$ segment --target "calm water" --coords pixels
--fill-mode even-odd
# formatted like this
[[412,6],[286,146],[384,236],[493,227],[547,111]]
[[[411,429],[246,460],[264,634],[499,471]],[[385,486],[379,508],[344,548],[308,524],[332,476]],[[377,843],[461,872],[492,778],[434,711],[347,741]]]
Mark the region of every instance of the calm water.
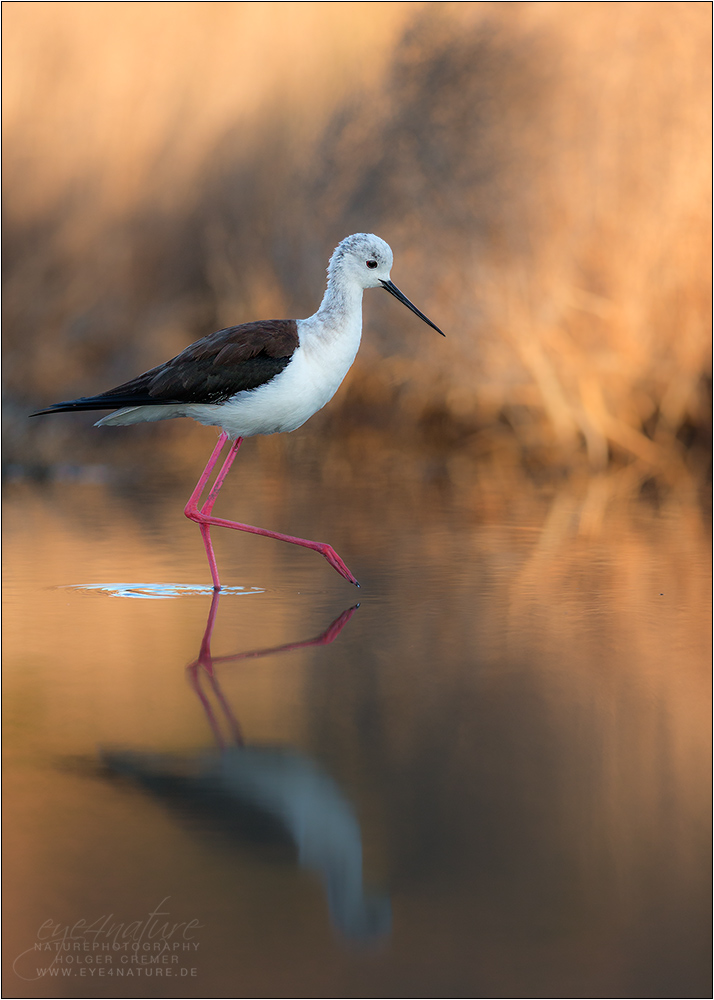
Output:
[[363,585],[357,592],[313,553],[264,539],[215,531],[218,562],[229,591],[213,601],[198,530],[180,515],[186,492],[160,485],[125,496],[97,482],[65,482],[39,489],[16,483],[7,490],[5,521],[6,914],[5,996],[34,997],[704,997],[708,993],[709,540],[695,502],[675,496],[643,499],[623,474],[542,496],[483,482],[452,487],[434,476],[377,473],[362,484],[272,474],[248,456],[226,486],[215,513],[332,542]]

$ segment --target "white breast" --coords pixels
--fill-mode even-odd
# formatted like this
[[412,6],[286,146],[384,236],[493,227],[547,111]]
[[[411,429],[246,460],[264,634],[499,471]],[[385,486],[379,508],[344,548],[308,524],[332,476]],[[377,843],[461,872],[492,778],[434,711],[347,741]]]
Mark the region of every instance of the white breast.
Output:
[[304,423],[330,400],[337,390],[355,359],[361,336],[361,313],[357,322],[343,327],[338,334],[315,321],[316,317],[298,321],[299,345],[286,368],[265,385],[253,390],[238,393],[225,404],[196,404],[183,407],[183,414],[203,424],[220,426],[231,438],[293,431]]

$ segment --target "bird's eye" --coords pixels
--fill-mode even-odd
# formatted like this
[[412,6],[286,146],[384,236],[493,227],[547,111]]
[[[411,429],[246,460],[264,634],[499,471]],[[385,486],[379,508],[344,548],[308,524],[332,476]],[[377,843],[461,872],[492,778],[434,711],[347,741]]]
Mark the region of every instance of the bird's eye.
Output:
[[366,266],[371,269],[375,269],[378,265],[376,261],[372,260],[367,260],[366,262]]

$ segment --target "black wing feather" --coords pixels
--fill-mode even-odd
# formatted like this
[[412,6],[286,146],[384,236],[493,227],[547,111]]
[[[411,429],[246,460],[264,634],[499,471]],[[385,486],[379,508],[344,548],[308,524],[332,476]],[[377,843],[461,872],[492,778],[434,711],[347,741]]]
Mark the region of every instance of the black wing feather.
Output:
[[297,325],[294,320],[276,320],[241,325],[218,331],[191,345],[174,358],[113,389],[97,395],[58,403],[35,412],[31,416],[70,411],[117,409],[126,406],[225,402],[238,392],[251,390],[267,383],[287,366],[298,343]]

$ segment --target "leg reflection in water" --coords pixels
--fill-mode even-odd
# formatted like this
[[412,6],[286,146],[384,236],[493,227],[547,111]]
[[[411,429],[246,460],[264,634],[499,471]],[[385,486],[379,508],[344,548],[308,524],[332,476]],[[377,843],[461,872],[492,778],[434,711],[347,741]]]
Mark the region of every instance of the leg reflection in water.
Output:
[[344,612],[322,633],[314,639],[213,658],[210,646],[220,598],[220,592],[215,592],[198,658],[187,667],[189,680],[200,701],[218,749],[191,756],[118,752],[105,752],[103,761],[115,772],[121,773],[204,826],[216,828],[245,844],[289,844],[299,865],[318,874],[324,887],[332,923],[341,934],[352,940],[375,941],[388,935],[391,925],[391,909],[388,897],[366,891],[363,885],[361,830],[352,807],[334,780],[307,756],[284,746],[246,745],[239,723],[222,691],[215,672],[218,666],[333,642],[356,611],[358,604]]

